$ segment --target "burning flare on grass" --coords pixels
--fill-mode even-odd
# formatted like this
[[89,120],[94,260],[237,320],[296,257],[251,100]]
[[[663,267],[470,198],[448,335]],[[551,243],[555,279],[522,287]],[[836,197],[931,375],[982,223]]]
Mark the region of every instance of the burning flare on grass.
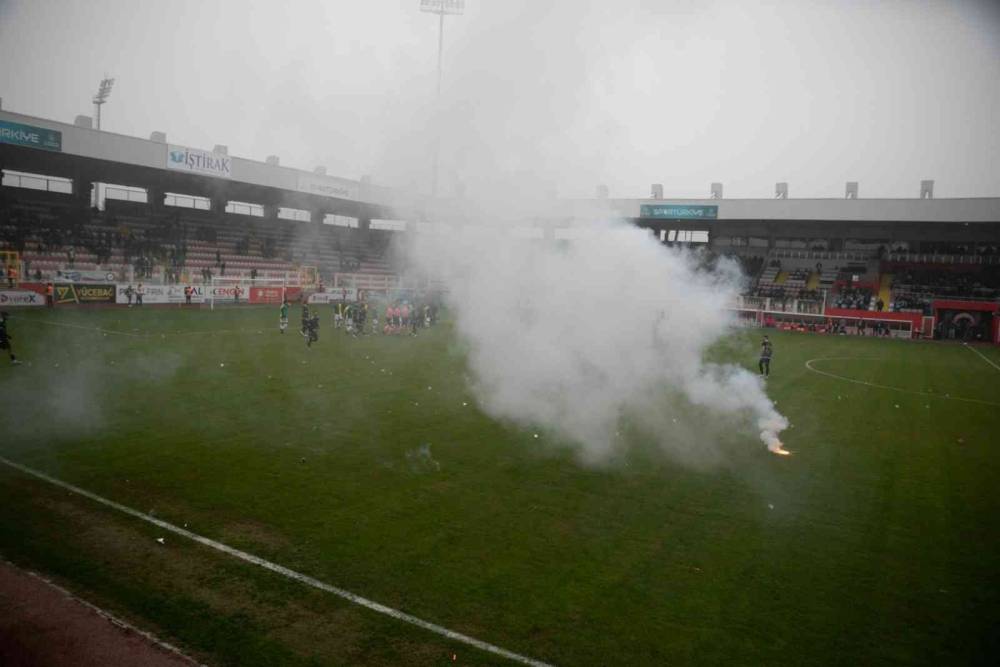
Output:
[[777,455],[788,456],[793,453],[786,449],[774,430],[769,430],[767,425],[762,425],[765,430],[762,431],[760,435],[761,440],[765,443],[769,451]]
[[783,444],[779,441],[775,441],[774,445],[769,446],[769,451],[777,455],[785,456],[789,456],[792,452],[784,448]]

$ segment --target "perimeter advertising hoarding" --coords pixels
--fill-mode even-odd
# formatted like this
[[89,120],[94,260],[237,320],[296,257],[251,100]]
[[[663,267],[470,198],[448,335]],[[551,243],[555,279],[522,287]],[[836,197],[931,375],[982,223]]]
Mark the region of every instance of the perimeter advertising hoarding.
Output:
[[308,304],[326,304],[346,301],[348,302],[355,301],[359,295],[355,288],[331,288],[330,291],[313,293],[308,298]]
[[249,299],[251,304],[280,304],[282,301],[282,296],[290,302],[295,302],[300,299],[302,291],[301,287],[279,287],[273,286],[265,287],[251,286]]
[[[244,302],[249,302],[249,296],[250,292],[248,284],[228,285],[224,286],[220,285],[206,287],[204,293],[205,300],[214,299],[215,301],[226,300],[235,302],[237,300]],[[239,286],[239,293],[237,298],[236,291]]]
[[716,219],[718,215],[718,206],[712,205],[689,205],[667,204],[641,204],[640,209],[640,217],[654,219]]
[[56,304],[82,304],[115,303],[116,295],[116,286],[112,284],[57,283],[54,287],[54,299]]
[[113,271],[91,270],[78,270],[70,269],[61,271],[57,278],[65,282],[70,282],[74,283],[87,282],[107,283],[117,280]]
[[[143,304],[180,304],[185,303],[184,290],[184,285],[144,285]],[[116,293],[116,303],[121,304],[129,303],[126,291],[130,284],[118,283]],[[205,289],[199,285],[193,286],[192,303],[203,303]],[[132,303],[135,303],[135,293],[138,283],[131,285],[133,292]]]
[[4,143],[35,148],[45,150],[61,152],[61,132],[44,128],[0,120],[0,143]]
[[0,307],[39,306],[45,306],[45,299],[43,295],[31,290],[15,290],[0,290]]
[[232,158],[224,154],[174,145],[167,145],[166,166],[169,169],[184,171],[203,175],[229,179],[233,178],[232,167]]

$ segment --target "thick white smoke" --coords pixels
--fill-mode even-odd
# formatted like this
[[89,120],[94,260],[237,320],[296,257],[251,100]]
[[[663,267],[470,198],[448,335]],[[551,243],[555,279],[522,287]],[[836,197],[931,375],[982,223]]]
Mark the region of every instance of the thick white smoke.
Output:
[[[638,412],[678,412],[677,394],[687,406],[700,406],[714,414],[755,420],[748,428],[773,450],[781,447],[777,434],[787,426],[756,375],[736,366],[705,363],[704,351],[731,329],[731,317],[725,309],[739,291],[740,275],[735,265],[724,263],[714,272],[701,271],[692,254],[662,246],[647,232],[626,223],[605,221],[580,224],[572,241],[518,238],[505,229],[467,226],[450,230],[447,234],[415,234],[409,254],[417,269],[447,282],[447,300],[461,338],[467,343],[478,399],[488,414],[527,426],[542,426],[580,445],[584,460],[605,461],[614,449],[621,417]],[[673,436],[692,425],[671,421],[652,434],[670,451]]]

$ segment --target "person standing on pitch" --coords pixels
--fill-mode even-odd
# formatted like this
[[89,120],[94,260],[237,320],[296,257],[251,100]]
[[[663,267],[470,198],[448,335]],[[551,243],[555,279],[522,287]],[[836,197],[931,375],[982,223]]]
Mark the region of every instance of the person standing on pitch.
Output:
[[311,347],[312,343],[318,341],[318,333],[320,322],[320,318],[318,314],[315,314],[308,319],[306,323],[306,341],[307,347]]
[[7,350],[12,365],[16,365],[20,364],[12,350],[11,342],[11,338],[7,330],[7,323],[8,313],[5,311],[0,313],[0,350]]
[[769,377],[770,363],[772,356],[772,345],[767,335],[765,335],[761,344],[761,350],[759,360],[759,369],[760,375],[766,378]]
[[280,333],[284,334],[288,324],[288,316],[289,306],[287,298],[285,298],[280,306],[279,329]]

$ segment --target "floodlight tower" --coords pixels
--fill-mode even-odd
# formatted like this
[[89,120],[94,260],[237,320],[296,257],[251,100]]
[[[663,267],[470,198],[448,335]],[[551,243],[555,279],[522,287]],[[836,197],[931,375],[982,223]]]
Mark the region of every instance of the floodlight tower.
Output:
[[[93,98],[93,103],[95,107],[95,118],[97,131],[101,129],[101,108],[108,98],[112,90],[115,80],[106,75],[101,81],[97,92]],[[96,209],[100,204],[100,183],[95,183],[93,190],[93,200],[92,204]]]
[[98,91],[93,98],[93,103],[95,106],[96,129],[101,130],[101,107],[107,100],[110,95],[115,79],[106,76],[100,82]]
[[[465,0],[421,0],[420,11],[439,15],[439,30],[438,51],[436,96],[435,100],[437,111],[440,107],[440,101],[442,74],[444,19],[446,15],[460,15],[464,13]],[[433,198],[437,193],[438,170],[440,135],[439,130],[435,130],[432,172],[431,194]]]

